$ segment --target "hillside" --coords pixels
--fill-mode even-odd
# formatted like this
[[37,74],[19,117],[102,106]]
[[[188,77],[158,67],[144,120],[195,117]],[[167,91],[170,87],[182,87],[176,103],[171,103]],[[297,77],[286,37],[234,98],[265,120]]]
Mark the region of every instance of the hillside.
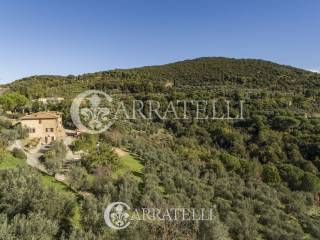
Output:
[[173,84],[177,88],[185,88],[189,86],[195,86],[215,88],[224,87],[228,89],[237,88],[267,89],[274,90],[295,91],[309,89],[314,89],[320,86],[320,74],[318,74],[288,66],[276,64],[268,61],[247,59],[213,58],[207,57],[183,61],[165,65],[145,67],[123,70],[114,70],[87,74],[76,76],[52,76],[48,75],[38,76],[34,76],[15,81],[7,86],[14,90],[17,90],[30,97],[35,98],[46,96],[62,96],[69,97],[85,89],[104,88],[109,89],[133,90],[139,88],[141,90],[152,87],[164,87],[168,82]]
[[[54,197],[51,201],[54,207],[41,207],[44,203],[35,201],[18,209],[10,201],[20,191],[30,199],[34,197],[35,188],[31,186],[30,198],[24,187],[31,181],[41,181],[35,175],[29,180],[29,173],[9,170],[0,171],[0,187],[0,192],[10,188],[9,199],[0,194],[0,204],[5,211],[3,218],[12,225],[15,218],[23,219],[24,213],[31,212],[31,219],[36,222],[33,212],[44,217],[55,226],[51,232],[52,239],[156,239],[159,235],[166,239],[257,240],[316,240],[320,237],[320,74],[260,60],[216,58],[200,58],[164,65],[93,73],[76,76],[36,76],[19,80],[7,85],[11,90],[19,92],[28,98],[15,93],[4,95],[0,100],[10,111],[37,110],[45,108],[31,99],[54,96],[66,98],[63,102],[45,106],[47,110],[63,112],[64,127],[74,128],[70,115],[70,104],[75,95],[85,90],[92,89],[104,90],[119,100],[156,100],[165,105],[181,99],[217,99],[230,101],[233,108],[240,99],[245,101],[245,119],[239,120],[164,119],[118,119],[107,133],[93,135],[85,134],[75,142],[73,149],[86,153],[80,162],[70,167],[70,184],[75,190],[88,193],[88,197],[75,200],[64,197],[61,204]],[[214,220],[205,222],[185,221],[136,222],[123,231],[113,231],[104,224],[103,212],[108,203],[122,200],[134,209],[149,207],[162,209],[176,207],[214,209]],[[6,144],[19,136],[19,131],[5,122],[0,122],[0,150],[6,152]],[[75,215],[71,206],[68,211],[58,211],[59,215],[53,214],[70,202],[69,206],[80,205]],[[125,154],[122,158],[113,153],[113,149],[126,149]],[[177,106],[177,113],[183,112],[182,106]],[[220,106],[217,111],[223,111],[225,106]],[[73,219],[77,216],[76,226]],[[16,186],[11,191],[10,185]],[[145,112],[151,111],[144,107]],[[54,172],[61,170],[57,167]]]

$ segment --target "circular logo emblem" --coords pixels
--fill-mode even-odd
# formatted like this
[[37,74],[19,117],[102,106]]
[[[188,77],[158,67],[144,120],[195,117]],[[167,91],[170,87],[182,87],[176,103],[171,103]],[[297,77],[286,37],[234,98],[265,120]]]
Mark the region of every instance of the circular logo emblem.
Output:
[[128,212],[130,208],[126,203],[120,202],[114,202],[114,203],[109,204],[104,213],[104,218],[106,223],[110,228],[118,230],[123,229],[129,226],[130,224],[130,216]]
[[78,95],[73,101],[70,111],[72,120],[75,125],[80,131],[92,134],[102,133],[109,129],[113,124],[108,117],[111,112],[107,105],[112,102],[112,98],[107,94],[101,91],[95,90],[88,90]]

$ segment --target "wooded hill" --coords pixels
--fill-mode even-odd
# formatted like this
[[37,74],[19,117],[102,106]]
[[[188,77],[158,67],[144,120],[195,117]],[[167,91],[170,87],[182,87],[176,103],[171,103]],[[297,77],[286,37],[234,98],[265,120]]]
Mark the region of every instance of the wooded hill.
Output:
[[211,88],[222,87],[239,89],[244,88],[292,91],[300,91],[309,90],[313,91],[320,86],[320,74],[315,73],[292,67],[261,60],[220,58],[211,58],[210,57],[183,61],[165,65],[145,67],[123,70],[115,70],[85,74],[77,76],[54,76],[46,75],[29,77],[18,80],[8,85],[11,89],[19,91],[24,94],[33,98],[45,96],[63,96],[70,97],[70,93],[75,93],[85,89],[98,88],[117,89],[133,91],[149,90],[156,89],[157,91],[167,86],[173,85],[178,88],[183,88],[189,86],[198,86],[203,87],[208,86]]
[[[105,91],[118,99],[127,100],[138,99],[142,101],[156,100],[165,106],[170,101],[185,99],[227,99],[234,103],[245,99],[245,119],[241,121],[218,121],[162,119],[128,121],[118,120],[106,134],[84,136],[76,142],[74,149],[92,153],[82,159],[81,164],[75,166],[70,175],[70,185],[78,191],[89,192],[91,197],[77,200],[76,225],[72,211],[56,214],[56,209],[62,209],[66,201],[59,203],[53,199],[55,208],[40,207],[44,203],[36,201],[25,204],[15,197],[17,192],[32,199],[31,193],[37,189],[18,188],[28,184],[28,172],[8,171],[0,173],[0,191],[0,208],[5,225],[0,227],[9,236],[19,236],[12,239],[30,239],[42,231],[41,225],[27,234],[21,234],[18,222],[36,222],[40,216],[53,224],[48,239],[160,239],[265,240],[320,240],[320,106],[320,74],[261,60],[217,58],[201,58],[164,65],[93,73],[76,76],[35,76],[19,80],[7,85],[14,93],[0,96],[0,102],[7,103],[8,110],[21,109],[27,100],[53,96],[66,98],[63,102],[46,106],[48,110],[64,112],[64,127],[74,128],[70,116],[70,105],[73,97],[84,90],[93,89]],[[103,223],[103,211],[108,203],[120,200],[139,210],[144,207],[167,208],[178,206],[193,208],[211,208],[216,206],[214,222],[161,222],[157,223],[139,222],[122,231],[114,232]],[[143,167],[137,172],[130,171],[115,179],[118,160],[111,153],[111,147],[127,149]],[[15,135],[0,122],[3,150]],[[44,108],[31,101],[32,112]],[[10,199],[16,199],[17,204],[12,204]],[[178,107],[177,112],[184,111]],[[101,149],[97,150],[97,142]]]

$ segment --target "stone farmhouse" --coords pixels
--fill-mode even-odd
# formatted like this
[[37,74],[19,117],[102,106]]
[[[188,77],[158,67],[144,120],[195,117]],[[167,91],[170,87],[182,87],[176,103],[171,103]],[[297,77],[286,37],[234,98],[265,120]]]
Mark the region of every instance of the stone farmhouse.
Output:
[[39,139],[42,144],[49,144],[56,140],[64,138],[66,135],[65,131],[62,125],[62,114],[58,112],[36,112],[38,113],[33,113],[20,118],[21,126],[27,128],[29,132],[29,139]]

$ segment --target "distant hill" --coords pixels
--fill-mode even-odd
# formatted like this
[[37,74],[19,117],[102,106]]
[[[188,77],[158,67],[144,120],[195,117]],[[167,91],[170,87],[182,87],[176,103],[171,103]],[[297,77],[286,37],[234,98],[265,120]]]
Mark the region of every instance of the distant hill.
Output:
[[33,98],[48,96],[62,96],[69,97],[85,89],[93,88],[102,89],[115,89],[119,88],[130,91],[136,88],[156,87],[166,86],[182,88],[186,86],[218,87],[259,88],[279,90],[314,89],[320,87],[320,74],[284,65],[273,63],[268,61],[251,59],[239,59],[216,57],[204,57],[199,59],[188,60],[157,66],[148,66],[139,68],[127,69],[121,69],[92,73],[75,76],[71,75],[67,76],[55,76],[47,75],[27,77],[7,85],[10,88]]

